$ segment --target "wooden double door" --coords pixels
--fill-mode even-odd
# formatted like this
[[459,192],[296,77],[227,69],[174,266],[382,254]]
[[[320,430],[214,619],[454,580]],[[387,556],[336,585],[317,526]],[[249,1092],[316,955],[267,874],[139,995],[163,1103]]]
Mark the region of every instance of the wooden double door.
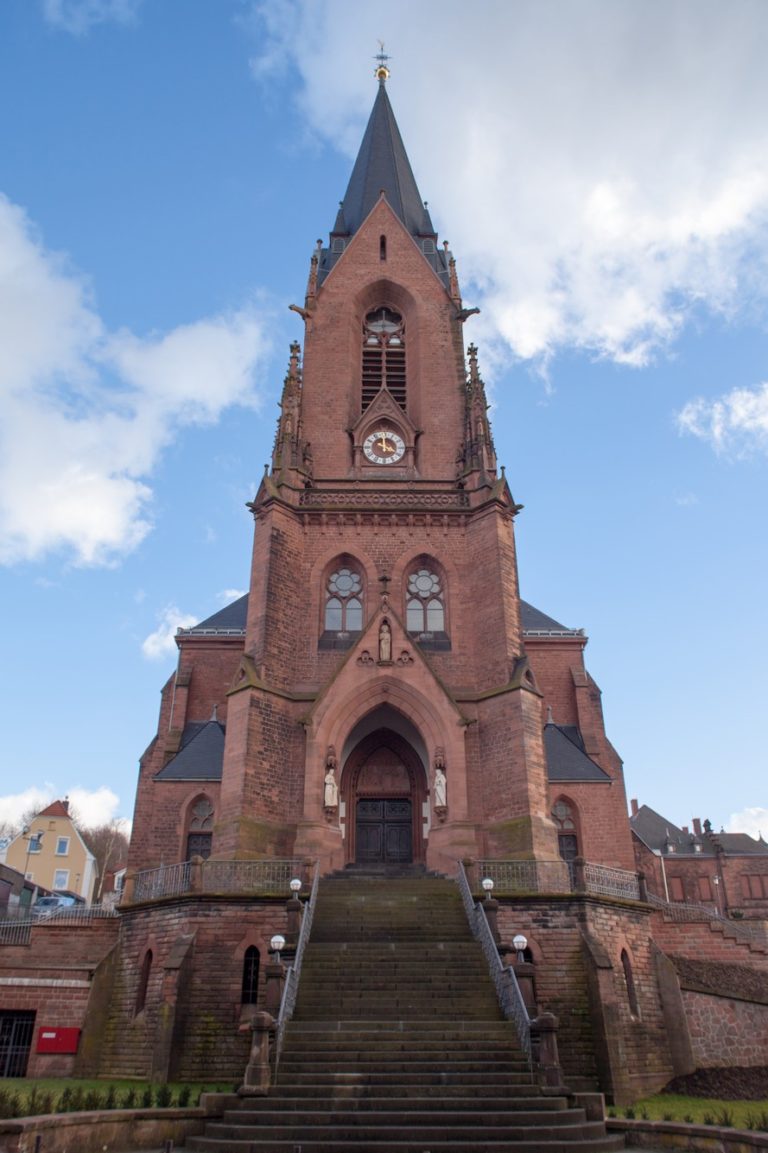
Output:
[[350,756],[345,768],[342,788],[348,812],[353,818],[347,859],[350,863],[367,864],[404,864],[423,861],[424,845],[421,817],[425,795],[426,777],[420,760],[409,743],[397,734],[384,729],[372,733],[360,743]]
[[356,861],[361,864],[380,863],[384,864],[409,863],[413,861],[413,822],[412,803],[410,797],[400,798],[359,798],[356,804]]

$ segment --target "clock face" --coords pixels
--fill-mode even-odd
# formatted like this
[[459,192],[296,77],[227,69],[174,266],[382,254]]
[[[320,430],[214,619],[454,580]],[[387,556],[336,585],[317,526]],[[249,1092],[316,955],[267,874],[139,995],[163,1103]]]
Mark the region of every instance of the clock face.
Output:
[[363,443],[363,450],[367,459],[373,463],[383,465],[395,463],[401,460],[405,453],[405,444],[401,436],[389,427],[380,427],[366,437]]

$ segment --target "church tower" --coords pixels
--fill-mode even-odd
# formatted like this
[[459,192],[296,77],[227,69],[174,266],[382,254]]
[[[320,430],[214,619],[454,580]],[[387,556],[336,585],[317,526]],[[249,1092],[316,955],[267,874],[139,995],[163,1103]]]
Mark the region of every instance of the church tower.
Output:
[[256,524],[244,656],[229,698],[220,813],[213,845],[214,855],[298,853],[321,857],[328,864],[418,862],[444,869],[466,854],[556,857],[555,830],[548,816],[540,697],[523,648],[513,527],[517,506],[497,465],[475,347],[465,348],[463,309],[454,258],[438,239],[409,163],[386,90],[387,69],[381,68],[374,107],[327,248],[317,244],[303,306],[304,346],[292,345],[272,463],[252,506]]
[[585,639],[520,600],[514,534],[517,506],[495,454],[477,348],[464,342],[465,323],[476,310],[462,303],[456,264],[446,242],[440,243],[415,180],[387,93],[388,71],[381,61],[373,109],[326,247],[319,240],[311,258],[304,303],[291,306],[304,323],[303,343],[291,344],[271,464],[251,505],[255,526],[249,594],[179,637],[179,667],[164,691],[158,736],[142,759],[130,867],[149,867],[198,854],[226,860],[301,856],[318,860],[322,871],[349,866],[414,863],[451,874],[463,857],[548,861],[585,852],[621,868],[633,865],[620,762],[604,735],[597,688],[582,665]]

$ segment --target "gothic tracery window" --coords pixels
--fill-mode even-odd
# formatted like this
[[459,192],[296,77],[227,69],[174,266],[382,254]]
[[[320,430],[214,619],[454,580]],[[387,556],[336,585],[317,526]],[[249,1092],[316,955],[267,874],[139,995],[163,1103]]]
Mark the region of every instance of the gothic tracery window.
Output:
[[353,567],[343,566],[334,570],[328,578],[326,586],[326,595],[324,611],[324,628],[326,632],[343,633],[359,632],[362,628],[363,620],[362,582],[360,574]]
[[196,800],[191,809],[189,817],[186,851],[186,859],[190,860],[193,856],[199,856],[205,859],[211,856],[212,842],[212,834],[214,819],[214,809],[208,797],[202,796]]
[[406,616],[408,632],[420,635],[440,633],[445,633],[445,605],[443,584],[440,575],[431,568],[421,567],[409,574],[407,585]]
[[574,812],[569,804],[561,798],[554,805],[552,811],[552,817],[557,829],[558,839],[558,846],[560,857],[567,862],[573,861],[579,854],[578,834]]
[[406,373],[404,320],[399,314],[386,307],[380,307],[366,315],[363,328],[362,379],[362,410],[367,409],[382,387],[386,387],[396,402],[405,410],[406,404]]

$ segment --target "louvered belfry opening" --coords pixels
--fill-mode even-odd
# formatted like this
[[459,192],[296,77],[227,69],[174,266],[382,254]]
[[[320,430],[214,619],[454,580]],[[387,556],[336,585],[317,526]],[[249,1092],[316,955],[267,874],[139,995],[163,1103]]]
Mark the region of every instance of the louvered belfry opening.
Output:
[[381,388],[386,386],[395,401],[405,410],[406,406],[406,371],[404,321],[399,314],[385,307],[380,307],[365,316],[363,334],[362,379],[362,410],[367,409]]

